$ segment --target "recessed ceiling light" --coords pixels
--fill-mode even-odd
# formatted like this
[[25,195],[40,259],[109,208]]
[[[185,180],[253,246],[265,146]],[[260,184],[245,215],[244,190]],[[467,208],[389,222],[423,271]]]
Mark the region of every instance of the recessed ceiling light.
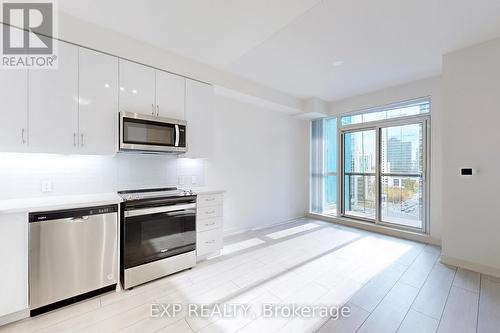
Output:
[[343,65],[344,62],[340,60],[335,60],[337,61],[333,61],[332,64],[334,67],[338,67],[342,65]]

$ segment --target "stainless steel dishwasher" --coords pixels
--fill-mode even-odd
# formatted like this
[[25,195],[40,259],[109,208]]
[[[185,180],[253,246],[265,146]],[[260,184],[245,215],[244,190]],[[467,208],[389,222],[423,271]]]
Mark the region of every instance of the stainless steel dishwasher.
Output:
[[36,213],[30,213],[29,218],[29,290],[31,315],[39,314],[113,288],[117,282],[117,237],[118,205],[113,205]]

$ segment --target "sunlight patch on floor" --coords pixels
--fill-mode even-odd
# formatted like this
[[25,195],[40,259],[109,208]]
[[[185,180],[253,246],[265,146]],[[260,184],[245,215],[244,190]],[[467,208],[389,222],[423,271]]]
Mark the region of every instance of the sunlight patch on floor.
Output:
[[262,240],[257,238],[254,238],[243,241],[242,241],[228,245],[225,245],[222,251],[221,252],[222,255],[226,255],[242,250],[251,248],[265,243],[266,242]]
[[269,234],[265,236],[272,239],[278,239],[293,235],[302,232],[314,229],[320,227],[320,225],[313,223],[308,223],[303,225],[287,229]]

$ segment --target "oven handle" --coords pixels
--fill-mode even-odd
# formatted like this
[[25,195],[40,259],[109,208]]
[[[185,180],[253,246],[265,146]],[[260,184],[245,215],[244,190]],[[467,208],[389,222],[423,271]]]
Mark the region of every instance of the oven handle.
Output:
[[125,211],[124,214],[125,217],[131,217],[145,215],[169,212],[193,209],[197,208],[195,203],[190,204],[175,205],[158,207],[157,207],[133,210],[129,211]]

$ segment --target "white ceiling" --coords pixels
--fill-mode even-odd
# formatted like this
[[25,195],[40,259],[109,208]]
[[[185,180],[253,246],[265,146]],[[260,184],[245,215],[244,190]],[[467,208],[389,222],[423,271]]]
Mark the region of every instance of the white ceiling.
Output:
[[[226,71],[237,74],[261,84],[300,98],[318,97],[327,100],[335,100],[439,74],[441,70],[441,56],[445,53],[500,36],[500,0],[209,0],[149,0],[145,1],[119,0],[60,0],[59,9],[83,20],[100,25]],[[333,61],[343,61],[341,66],[333,67]]]

